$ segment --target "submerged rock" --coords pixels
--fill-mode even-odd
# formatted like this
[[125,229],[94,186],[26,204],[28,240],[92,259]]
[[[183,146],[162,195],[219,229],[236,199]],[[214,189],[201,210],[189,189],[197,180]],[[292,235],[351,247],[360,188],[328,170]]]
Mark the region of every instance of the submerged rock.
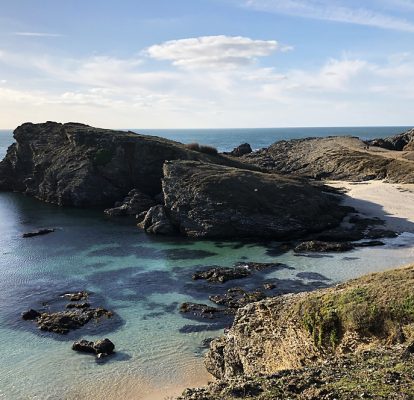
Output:
[[79,292],[71,293],[67,293],[62,296],[66,298],[70,301],[76,301],[85,300],[89,297],[89,293],[85,291],[81,291]]
[[294,252],[298,253],[307,252],[343,252],[352,250],[356,247],[354,244],[347,242],[325,242],[313,240],[311,241],[302,242],[294,248]]
[[48,228],[44,229],[40,229],[36,231],[24,233],[22,236],[24,238],[28,238],[36,236],[44,235],[55,232],[55,229],[51,229]]
[[[215,238],[227,238],[248,237],[282,239],[300,237],[308,233],[321,231],[338,225],[350,209],[339,205],[338,199],[326,193],[321,189],[303,181],[272,174],[268,174],[204,163],[187,161],[174,161],[164,163],[163,191],[165,207],[158,206],[150,209],[141,226],[149,232],[154,233],[160,224],[170,230],[172,226],[183,235],[192,237]],[[171,225],[166,224],[168,219]]]
[[209,281],[207,282],[220,283],[224,283],[230,280],[239,279],[247,277],[252,273],[245,267],[214,267],[204,271],[199,271],[193,274],[192,279],[195,280],[199,280],[201,279]]
[[205,304],[200,304],[188,302],[182,303],[179,309],[180,313],[187,314],[191,314],[191,316],[200,319],[213,319],[222,318],[231,314],[228,310],[221,308],[212,307]]
[[85,340],[84,339],[74,342],[72,346],[72,350],[80,352],[92,353],[97,355],[99,359],[100,358],[110,355],[114,352],[115,346],[109,339],[105,338],[105,339],[98,340],[94,342]]

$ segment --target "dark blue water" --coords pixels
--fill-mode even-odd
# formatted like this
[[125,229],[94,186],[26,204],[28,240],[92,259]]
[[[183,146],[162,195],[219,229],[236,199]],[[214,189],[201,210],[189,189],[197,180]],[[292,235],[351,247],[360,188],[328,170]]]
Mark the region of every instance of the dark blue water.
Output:
[[[219,334],[221,330],[197,332],[197,327],[204,324],[183,318],[178,311],[178,305],[186,300],[207,303],[212,290],[191,280],[192,271],[210,265],[231,265],[237,261],[280,262],[289,266],[256,279],[252,284],[260,287],[264,279],[278,279],[282,290],[308,288],[329,284],[412,261],[414,247],[399,247],[400,244],[414,245],[414,235],[407,235],[391,241],[383,248],[362,248],[344,256],[340,254],[319,258],[297,257],[291,253],[274,256],[266,245],[160,238],[147,235],[137,229],[131,221],[106,219],[100,212],[52,206],[14,193],[0,193],[0,346],[3,350],[0,365],[0,399],[14,400],[27,399],[111,399],[162,400],[186,386],[202,385],[207,380],[201,356],[200,342],[205,338]],[[20,312],[30,307],[39,308],[43,301],[53,299],[65,292],[80,289],[91,291],[101,304],[116,312],[118,317],[98,328],[93,325],[84,330],[59,339],[51,334],[41,334],[31,323],[20,320]],[[282,138],[282,130],[261,130],[181,132],[150,131],[183,142],[196,141],[216,146],[221,150],[228,150],[242,142],[250,142],[253,147],[262,147]],[[70,350],[71,341],[80,336],[89,339],[107,336],[116,343],[117,355],[106,364],[97,364],[92,356],[78,354]],[[343,134],[385,136],[405,130],[401,128],[344,128]],[[51,235],[24,240],[20,234],[40,227],[56,227],[57,231]],[[313,130],[288,130],[292,137],[308,136],[312,132],[319,135],[338,134],[339,131],[317,131]],[[11,131],[0,133],[0,154],[1,158],[12,141]]]

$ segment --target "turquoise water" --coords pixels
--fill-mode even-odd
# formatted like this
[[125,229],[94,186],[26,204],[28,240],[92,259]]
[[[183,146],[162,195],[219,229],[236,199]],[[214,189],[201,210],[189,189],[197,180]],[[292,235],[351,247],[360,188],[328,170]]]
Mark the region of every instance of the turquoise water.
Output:
[[[203,339],[219,334],[223,329],[212,325],[208,331],[198,331],[197,326],[208,324],[183,318],[176,310],[180,302],[187,301],[208,302],[208,295],[215,293],[202,283],[190,280],[194,269],[209,265],[230,265],[237,261],[282,262],[289,266],[265,276],[258,276],[251,287],[259,287],[265,279],[277,279],[279,292],[295,291],[328,285],[372,271],[377,271],[410,262],[414,259],[414,233],[408,233],[387,242],[386,247],[361,249],[348,253],[316,258],[296,257],[291,252],[276,256],[277,243],[255,244],[170,239],[148,236],[139,231],[131,221],[106,219],[100,212],[58,207],[42,203],[18,194],[0,192],[0,345],[3,350],[0,366],[0,399],[162,399],[186,386],[203,383],[207,378],[203,370],[200,344]],[[100,304],[114,311],[118,315],[97,328],[93,322],[86,328],[63,337],[39,332],[32,323],[20,320],[20,313],[30,307],[41,308],[44,301],[51,302],[65,292],[84,289],[93,292],[93,298]],[[72,341],[80,337],[89,339],[108,337],[116,344],[117,354],[104,363],[97,363],[92,356],[75,353],[70,348]],[[21,233],[41,227],[57,227],[56,232],[46,236],[22,240]],[[11,141],[10,134],[4,133],[0,136],[0,158]],[[246,134],[242,140],[225,138],[230,147],[242,141],[257,143],[246,139]],[[197,140],[206,144],[212,136],[204,136]],[[225,146],[217,142],[212,145]]]

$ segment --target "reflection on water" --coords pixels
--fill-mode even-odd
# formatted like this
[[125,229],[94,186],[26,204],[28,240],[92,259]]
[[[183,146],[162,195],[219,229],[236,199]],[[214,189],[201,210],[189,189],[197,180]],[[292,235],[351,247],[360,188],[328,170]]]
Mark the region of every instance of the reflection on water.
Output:
[[[333,284],[338,281],[409,262],[413,257],[414,234],[406,234],[389,242],[384,248],[364,248],[348,253],[319,258],[299,257],[291,253],[280,253],[277,243],[262,244],[198,241],[147,236],[138,230],[132,220],[112,220],[105,218],[101,212],[55,207],[16,194],[0,193],[0,346],[4,349],[0,366],[0,396],[7,399],[38,398],[44,399],[101,398],[104,392],[108,398],[140,398],[156,389],[162,389],[159,396],[186,386],[204,383],[208,377],[202,367],[202,340],[221,333],[222,325],[209,321],[196,321],[184,318],[178,312],[178,305],[185,301],[208,302],[208,295],[221,293],[239,284],[234,282],[212,286],[203,281],[192,281],[191,276],[196,269],[211,265],[232,265],[238,261],[282,262],[288,267],[257,274],[246,284],[249,289],[261,288],[264,282],[273,282],[276,293],[306,290]],[[20,313],[30,307],[40,308],[42,303],[58,298],[61,293],[75,290],[87,290],[94,293],[94,301],[116,312],[117,318],[99,327],[93,324],[56,340],[55,335],[37,331],[33,323],[20,320]],[[71,351],[70,346],[74,338],[83,337],[92,340],[107,335],[116,345],[117,355],[103,364],[97,363],[93,357]],[[22,240],[21,233],[42,227],[56,227],[57,231],[49,235]]]

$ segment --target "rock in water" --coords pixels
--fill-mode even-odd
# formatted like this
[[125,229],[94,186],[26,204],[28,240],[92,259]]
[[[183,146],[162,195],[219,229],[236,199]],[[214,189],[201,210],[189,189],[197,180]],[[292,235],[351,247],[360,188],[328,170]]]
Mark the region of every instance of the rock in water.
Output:
[[72,346],[72,350],[80,352],[92,353],[97,355],[99,359],[100,358],[110,355],[114,352],[115,346],[109,339],[105,338],[105,339],[98,340],[94,342],[92,341],[84,340],[84,339],[74,342]]
[[62,124],[53,122],[40,124],[25,123],[14,131],[15,143],[9,147],[6,157],[0,164],[0,190],[23,192],[44,201],[61,205],[84,207],[103,206],[108,207],[122,199],[134,188],[149,196],[155,196],[161,192],[162,167],[165,160],[182,159],[190,159],[234,165],[242,165],[242,163],[220,155],[205,154],[190,150],[180,143],[152,136],[141,135],[129,132],[100,129],[77,123]]
[[164,164],[163,190],[165,205],[152,208],[141,225],[148,232],[155,233],[159,225],[164,226],[167,220],[182,234],[190,237],[221,238],[251,237],[281,239],[300,237],[309,232],[317,232],[338,225],[350,209],[339,206],[337,198],[324,192],[320,187],[316,187],[304,181],[274,174],[269,174],[199,162],[185,161],[171,161]]
[[22,319],[25,320],[34,320],[42,315],[41,314],[41,313],[33,309],[31,309],[27,311],[22,313]]
[[51,233],[52,233],[56,230],[54,229],[42,229],[32,232],[25,233],[21,236],[24,238],[28,238],[36,236],[45,235]]

